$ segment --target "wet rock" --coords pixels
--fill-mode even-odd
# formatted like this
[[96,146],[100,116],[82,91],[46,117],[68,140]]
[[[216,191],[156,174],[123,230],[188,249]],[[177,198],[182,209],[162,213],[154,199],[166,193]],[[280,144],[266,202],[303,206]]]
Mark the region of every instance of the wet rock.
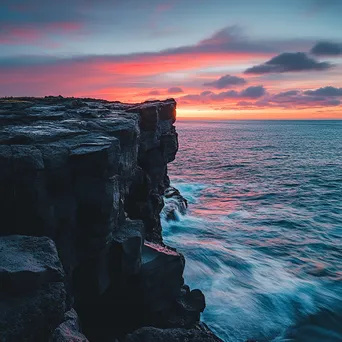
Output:
[[192,329],[160,329],[152,327],[148,327],[142,328],[130,334],[125,338],[124,342],[222,342],[222,340],[215,336],[209,329],[206,325],[202,323]]
[[197,289],[190,291],[189,286],[183,285],[181,293],[170,310],[168,312],[168,316],[164,318],[165,321],[164,326],[168,328],[192,328],[197,325],[200,321],[200,315],[204,310],[206,306],[204,294],[199,290]]
[[88,340],[81,332],[80,326],[79,319],[75,310],[72,309],[64,314],[64,321],[55,329],[49,342],[88,342]]
[[172,220],[176,221],[178,218],[178,214],[184,215],[186,212],[188,205],[188,203],[186,199],[180,194],[179,190],[173,187],[168,187],[164,192],[164,198],[165,196],[164,202],[165,204],[162,211],[162,215],[167,219],[165,220]]

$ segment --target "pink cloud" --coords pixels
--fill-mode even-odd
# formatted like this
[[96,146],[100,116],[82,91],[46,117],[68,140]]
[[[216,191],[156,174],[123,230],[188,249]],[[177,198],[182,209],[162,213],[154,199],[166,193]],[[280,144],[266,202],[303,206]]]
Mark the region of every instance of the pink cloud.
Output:
[[[309,87],[314,90],[319,82],[315,79],[309,79],[310,85],[302,83],[297,79],[289,79],[292,88],[294,83],[298,92],[290,92],[283,80],[258,76],[249,76],[240,87],[225,91],[221,85],[215,87],[215,92],[203,88],[203,80],[211,81],[209,85],[215,80],[210,73],[200,75],[206,67],[230,67],[262,60],[272,56],[274,47],[242,39],[237,36],[233,28],[226,28],[195,44],[156,52],[106,56],[81,56],[74,58],[19,57],[13,60],[5,59],[0,61],[0,96],[22,95],[39,96],[50,95],[85,96],[132,102],[142,101],[151,96],[161,98],[176,96],[182,91],[184,96],[179,97],[180,106],[195,108],[212,108],[212,106],[232,109],[295,108],[340,106],[340,98],[331,99],[314,97],[304,94]],[[25,32],[22,27],[9,28],[13,38],[34,42],[55,43],[46,39],[49,33],[64,34],[76,32],[83,28],[81,24],[72,22],[60,22],[47,25],[44,31],[30,26]],[[241,75],[228,76],[230,82]],[[0,34],[0,40],[7,37]],[[279,92],[288,91],[280,96]],[[248,87],[242,85],[248,81]],[[222,80],[222,76],[215,81]]]
[[211,67],[230,64],[231,65],[238,64],[242,61],[246,62],[254,58],[263,54],[256,54],[245,52],[240,53],[236,52],[218,52],[214,53],[206,52],[198,52],[186,51],[183,53],[174,53],[170,52],[151,54],[138,56],[118,61],[114,60],[93,61],[97,64],[98,68],[105,72],[115,74],[136,75],[136,76],[164,74],[166,73],[197,69],[205,67]]
[[[252,86],[240,91],[231,90],[218,93],[210,91],[205,91],[199,94],[189,94],[178,98],[177,100],[181,106],[193,108],[212,108],[214,104],[220,104],[219,110],[254,110],[267,109],[296,110],[322,108],[338,108],[342,109],[342,88],[326,87],[310,90],[301,90],[297,89],[276,93],[267,91],[261,86]],[[217,105],[214,106],[217,110]]]
[[0,43],[5,44],[11,44],[11,45],[27,43],[36,43],[41,41],[46,38],[50,35],[54,35],[59,34],[64,35],[79,31],[82,27],[81,23],[73,22],[56,22],[47,24],[42,27],[38,27],[32,24],[28,24],[20,26],[16,26],[8,25],[3,27],[0,31]]

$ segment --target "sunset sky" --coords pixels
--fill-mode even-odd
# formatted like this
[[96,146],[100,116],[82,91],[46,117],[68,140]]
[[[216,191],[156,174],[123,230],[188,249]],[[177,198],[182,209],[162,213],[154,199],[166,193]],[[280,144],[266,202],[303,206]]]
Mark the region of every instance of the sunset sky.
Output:
[[342,0],[61,0],[0,0],[0,96],[36,96],[55,95],[93,97],[126,102],[138,102],[150,99],[176,98],[178,104],[178,117],[195,117],[241,119],[325,119],[342,118]]

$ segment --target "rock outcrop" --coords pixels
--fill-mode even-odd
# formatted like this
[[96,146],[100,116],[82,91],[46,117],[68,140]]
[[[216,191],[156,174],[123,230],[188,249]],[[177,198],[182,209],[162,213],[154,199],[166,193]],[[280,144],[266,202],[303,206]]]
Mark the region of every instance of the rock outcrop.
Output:
[[162,214],[168,222],[170,220],[176,221],[178,218],[177,214],[178,215],[184,215],[186,212],[188,205],[188,203],[186,199],[180,194],[179,190],[173,187],[169,187],[164,190],[165,205],[162,211]]
[[66,292],[64,286],[64,273],[53,241],[46,237],[35,237],[15,235],[0,237],[0,341],[10,342],[21,341],[47,341],[55,328],[62,320],[67,307],[66,300]]
[[[163,196],[182,198],[176,190],[170,191],[170,183],[167,173],[167,164],[174,160],[179,145],[174,124],[176,117],[176,102],[172,99],[133,105],[99,100],[56,97],[0,99],[0,288],[0,340],[6,342],[19,341],[112,341],[145,326],[152,326],[156,329],[175,329],[170,335],[168,330],[154,330],[153,336],[188,335],[176,329],[197,329],[200,317],[205,305],[204,295],[198,290],[190,291],[183,281],[184,256],[163,244],[160,214],[164,205]],[[202,329],[197,340],[212,341]]]

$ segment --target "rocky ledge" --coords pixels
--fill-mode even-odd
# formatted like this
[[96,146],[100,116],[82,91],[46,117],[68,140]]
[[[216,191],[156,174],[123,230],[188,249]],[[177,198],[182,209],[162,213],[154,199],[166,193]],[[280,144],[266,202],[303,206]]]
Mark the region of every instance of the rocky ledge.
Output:
[[178,201],[179,211],[186,210],[186,201],[176,189],[171,188],[167,172],[167,164],[174,160],[178,147],[177,134],[174,125],[176,118],[176,103],[173,99],[137,104],[125,104],[100,100],[67,98],[60,97],[0,99],[0,296],[0,342],[47,341],[53,342],[76,341],[150,341],[221,341],[200,320],[200,314],[205,308],[205,298],[200,290],[192,290],[183,281],[184,257],[174,249],[163,244],[160,215],[166,197],[170,205],[166,210],[167,219],[174,219]]

